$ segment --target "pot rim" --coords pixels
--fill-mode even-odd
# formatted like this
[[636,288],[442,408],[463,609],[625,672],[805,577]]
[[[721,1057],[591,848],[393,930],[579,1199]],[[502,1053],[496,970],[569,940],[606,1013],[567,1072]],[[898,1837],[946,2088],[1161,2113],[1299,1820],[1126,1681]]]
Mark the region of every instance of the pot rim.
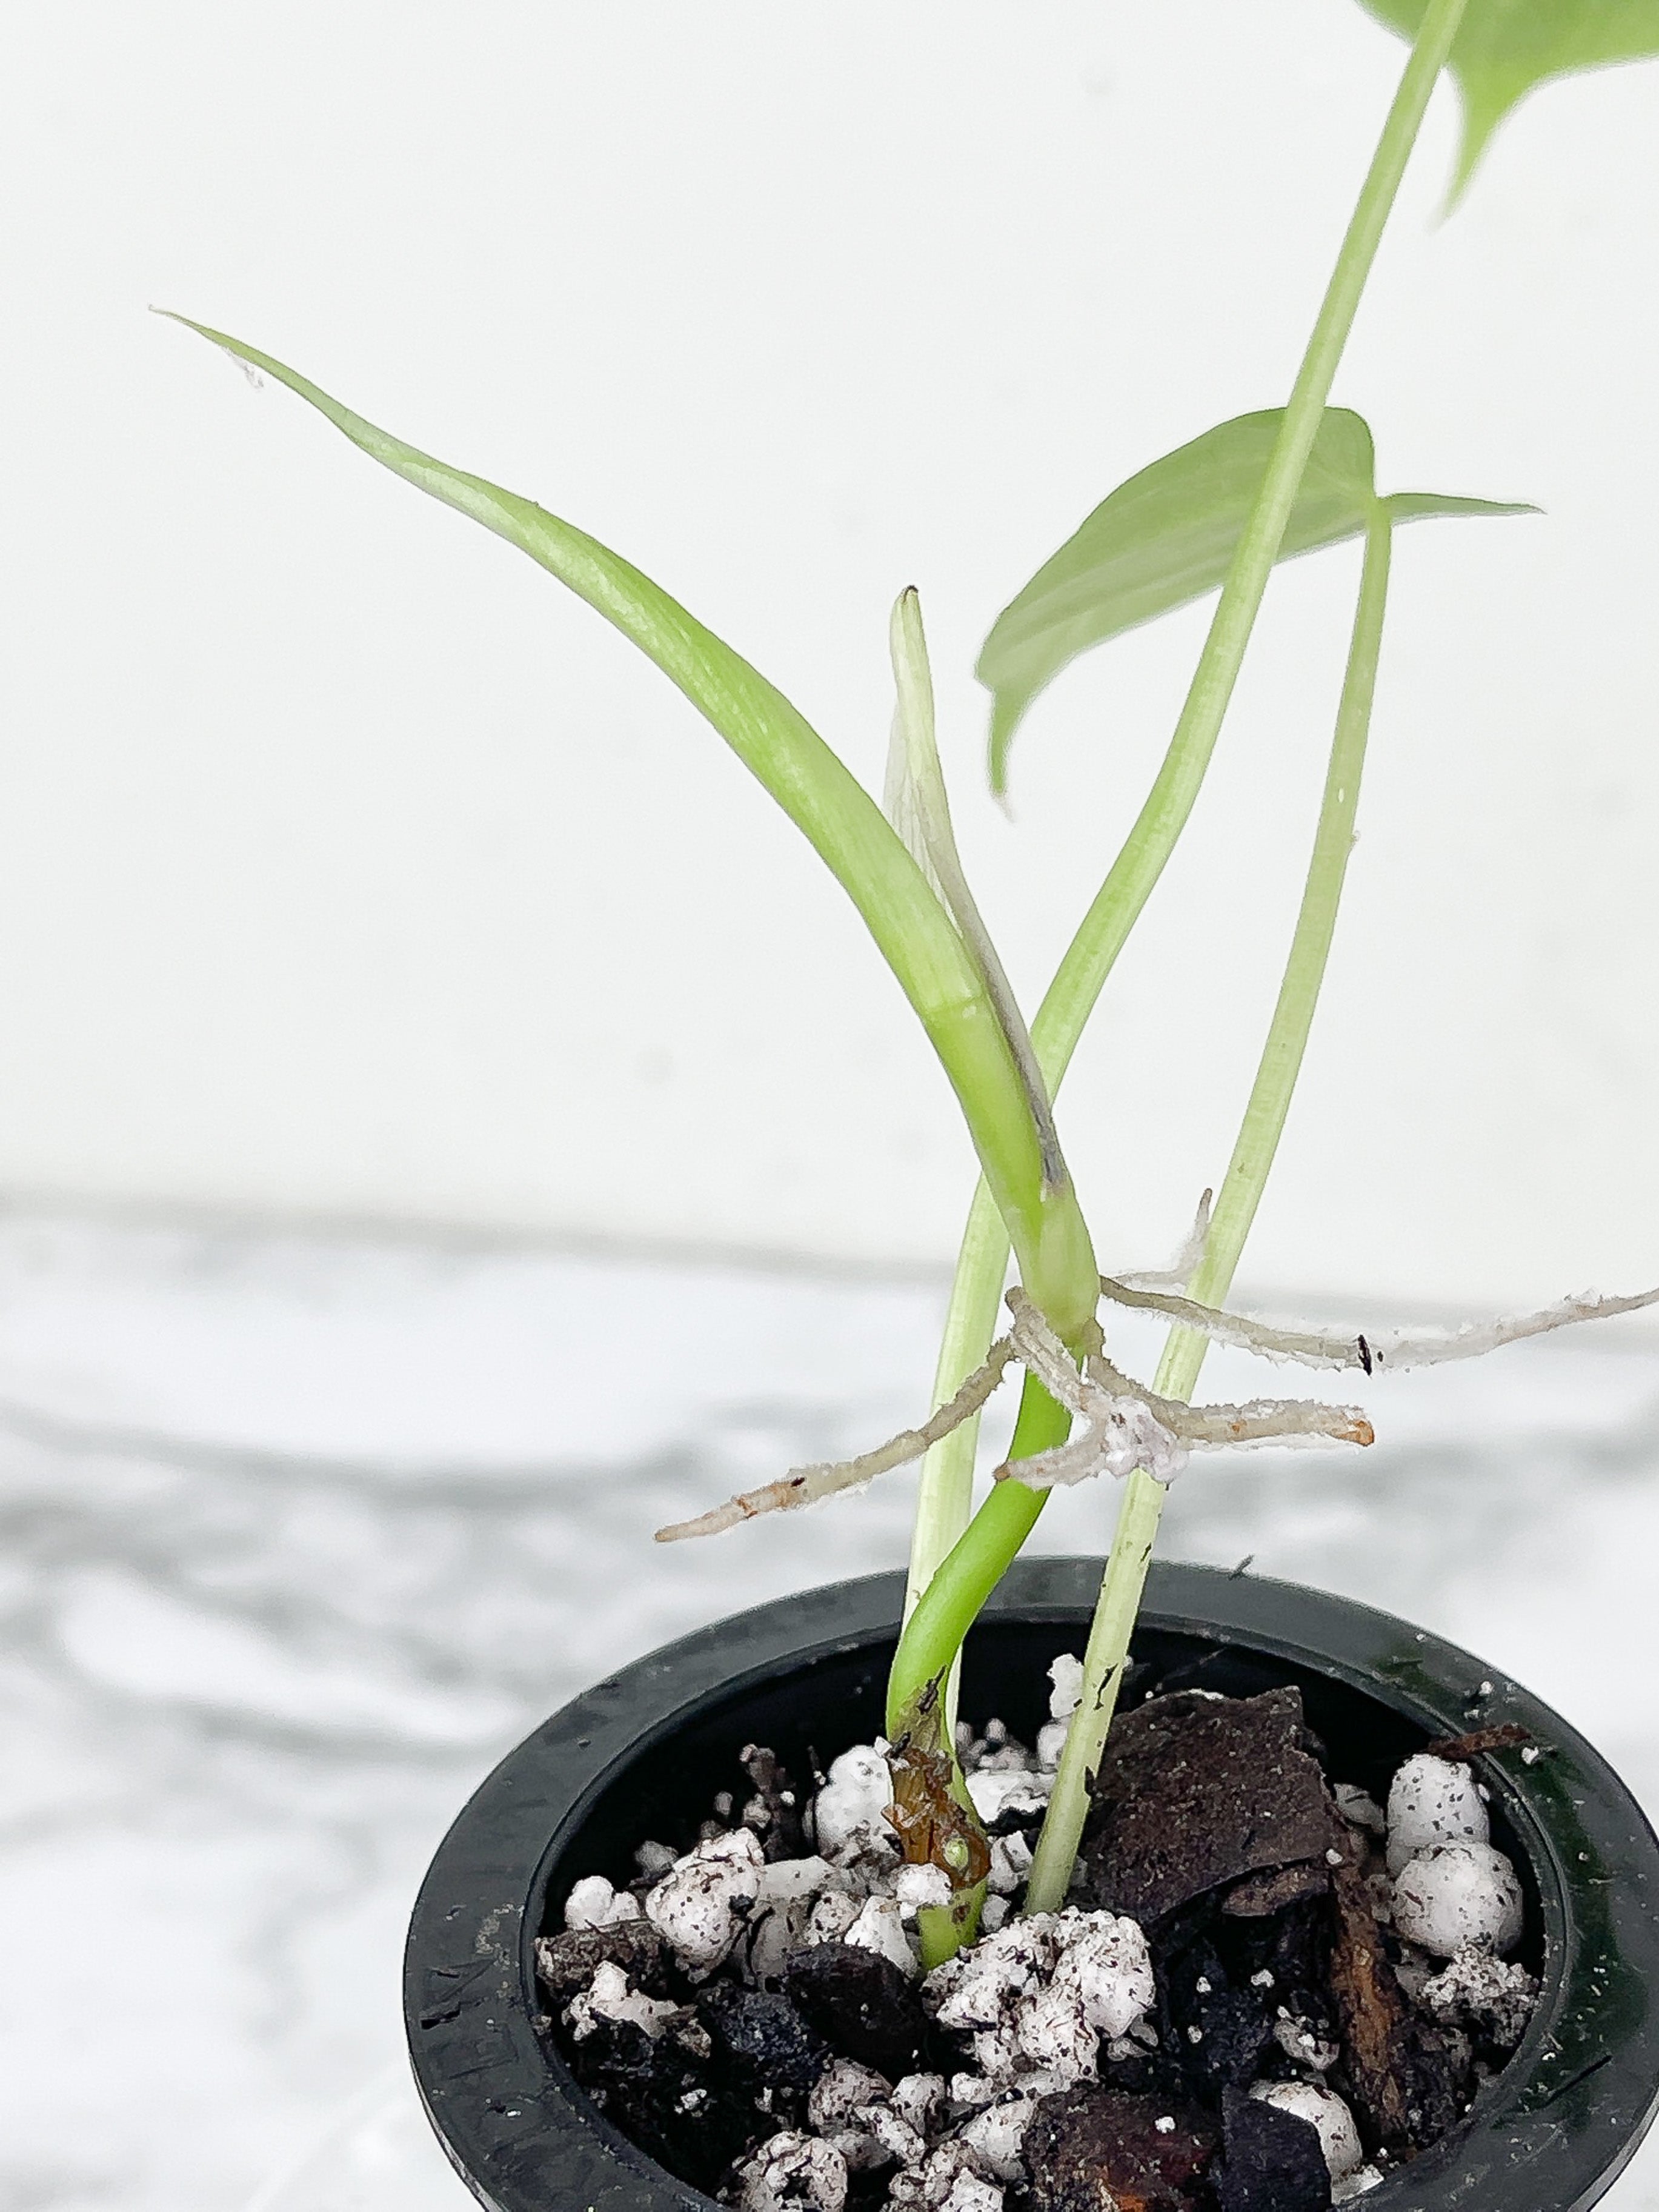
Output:
[[[1462,2122],[1366,2197],[1378,2212],[1421,2212],[1455,2203],[1469,2211],[1587,2212],[1624,2169],[1659,2105],[1659,2049],[1649,2027],[1650,1990],[1659,1985],[1659,1841],[1622,1781],[1576,1729],[1514,1681],[1444,1639],[1353,1600],[1237,1571],[1154,1561],[1141,1617],[1145,1627],[1238,1645],[1346,1684],[1437,1736],[1514,1720],[1549,1750],[1530,1766],[1514,1753],[1482,1759],[1479,1771],[1532,1869],[1543,1922],[1542,1990],[1522,2044]],[[413,2069],[429,2118],[457,2171],[492,2212],[638,2207],[720,2212],[715,2201],[665,2172],[599,2112],[537,2027],[533,1948],[557,1865],[595,1805],[628,1765],[714,1705],[725,1708],[777,1676],[893,1642],[902,1609],[903,1577],[884,1572],[786,1597],[694,1632],[620,1670],[554,1714],[499,1765],[464,1808],[433,1860],[412,1917],[405,1966],[405,2009]],[[1099,1583],[1099,1559],[1020,1559],[990,1599],[981,1620],[1085,1626]]]

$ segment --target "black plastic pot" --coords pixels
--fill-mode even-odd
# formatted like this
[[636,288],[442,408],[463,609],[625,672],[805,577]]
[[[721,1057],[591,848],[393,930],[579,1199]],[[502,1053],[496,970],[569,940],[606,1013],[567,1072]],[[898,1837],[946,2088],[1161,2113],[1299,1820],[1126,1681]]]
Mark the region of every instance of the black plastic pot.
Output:
[[[769,1743],[799,1772],[878,1731],[902,1580],[885,1574],[817,1589],[720,1623],[641,1660],[562,1709],[506,1759],[470,1802],[438,1851],[417,1901],[407,1947],[404,2004],[415,2074],[430,2118],[457,2170],[490,2212],[668,2212],[713,2203],[653,2163],[595,2111],[540,2029],[532,1946],[576,1878],[597,1871],[620,1877],[644,1836],[684,1844],[748,1741]],[[1495,1722],[1519,1722],[1547,1751],[1530,1765],[1511,1750],[1483,1759],[1496,1839],[1515,1859],[1528,1893],[1528,1961],[1543,1978],[1542,1996],[1521,2048],[1463,2123],[1362,2201],[1370,2212],[1578,2212],[1601,2197],[1637,2148],[1659,2100],[1659,2043],[1651,2009],[1659,1979],[1659,1843],[1624,1784],[1587,1742],[1540,1702],[1455,1647],[1376,1610],[1298,1587],[1202,1568],[1155,1564],[1133,1653],[1160,1682],[1246,1693],[1293,1680],[1346,1779],[1383,1788],[1394,1765],[1426,1741]],[[1079,1649],[1101,1569],[1095,1560],[1020,1560],[994,1597],[965,1654],[962,1711],[981,1719],[997,1714],[1030,1740],[1054,1653]]]

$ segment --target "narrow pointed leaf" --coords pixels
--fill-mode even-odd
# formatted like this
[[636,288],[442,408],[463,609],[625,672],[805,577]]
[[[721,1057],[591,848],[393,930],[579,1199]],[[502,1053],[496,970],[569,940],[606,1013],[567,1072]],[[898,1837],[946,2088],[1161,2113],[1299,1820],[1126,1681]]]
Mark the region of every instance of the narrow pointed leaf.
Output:
[[1054,1222],[1042,1148],[1022,1079],[980,974],[957,928],[877,804],[783,694],[645,575],[597,540],[528,500],[422,453],[359,416],[280,362],[221,332],[178,315],[172,318],[300,395],[373,459],[517,546],[595,609],[658,665],[699,709],[808,838],[848,892],[921,1020],[960,1101],[983,1167],[1027,1276],[1048,1282]]
[[917,775],[915,757],[919,749],[917,691],[920,688],[927,717],[928,742],[932,742],[933,701],[931,675],[923,655],[921,686],[906,681],[899,654],[908,641],[899,618],[902,600],[895,608],[890,629],[896,677],[896,698],[884,784],[882,809],[943,905],[950,911],[951,904],[933,860],[925,797]]
[[[1011,739],[1034,698],[1078,654],[1219,587],[1258,495],[1279,432],[1283,410],[1271,410],[1235,417],[1152,464],[1113,491],[1000,615],[981,650],[975,672],[993,695],[989,763],[993,789],[1004,791]],[[1363,418],[1348,410],[1325,411],[1284,539],[1280,561],[1357,537],[1375,495],[1373,439]],[[1441,515],[1518,513],[1524,507],[1423,494],[1401,494],[1390,501],[1396,522]]]
[[[1463,131],[1452,197],[1462,195],[1492,133],[1506,114],[1534,87],[1555,76],[1659,55],[1659,0],[1469,0],[1449,57],[1463,104]],[[1361,0],[1368,12],[1408,40],[1415,36],[1425,11],[1426,0]]]
[[890,781],[899,805],[913,813],[928,872],[981,975],[1021,1077],[1041,1146],[1046,1188],[1056,1190],[1069,1182],[1047,1090],[1024,1019],[1000,958],[975,899],[959,856],[936,738],[934,694],[919,598],[913,587],[901,595],[891,613],[890,641],[896,694],[894,744],[903,751],[903,774],[896,778],[890,759]]

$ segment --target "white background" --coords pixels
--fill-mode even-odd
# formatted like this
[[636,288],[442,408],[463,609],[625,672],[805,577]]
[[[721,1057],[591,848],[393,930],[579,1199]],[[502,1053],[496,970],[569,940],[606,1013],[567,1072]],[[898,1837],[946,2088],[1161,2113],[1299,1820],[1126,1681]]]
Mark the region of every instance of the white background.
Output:
[[[413,2112],[363,2083],[398,2078],[397,1958],[410,1895],[454,1806],[538,1715],[649,1644],[746,1602],[903,1559],[908,1477],[836,1514],[659,1552],[650,1529],[796,1462],[864,1447],[920,1411],[971,1162],[945,1085],[836,889],[676,694],[521,557],[377,472],[301,407],[144,309],[172,305],[262,343],[417,443],[540,498],[635,558],[779,681],[872,783],[885,750],[887,606],[907,581],[924,592],[964,847],[1018,982],[1035,996],[1140,800],[1199,645],[1201,611],[1121,641],[1063,677],[1017,744],[1012,825],[984,797],[975,651],[997,610],[1115,482],[1224,417],[1283,399],[1402,52],[1351,0],[755,0],[114,6],[59,0],[9,25],[0,73],[0,1881],[6,1909],[0,2212],[222,2212],[288,2168],[263,2212],[398,2212],[463,2201]],[[1403,532],[1352,890],[1302,1097],[1246,1271],[1265,1290],[1457,1308],[1658,1276],[1655,665],[1659,66],[1546,88],[1504,129],[1456,219],[1438,223],[1456,104],[1437,100],[1337,393],[1375,423],[1382,485],[1534,499],[1546,518]],[[1659,1424],[1650,1355],[1608,1330],[1375,1389],[1377,1450],[1201,1468],[1174,1494],[1166,1550],[1345,1590],[1461,1639],[1558,1705],[1659,1806],[1651,1603]],[[1285,573],[1195,822],[1079,1059],[1062,1120],[1106,1258],[1161,1259],[1226,1158],[1298,893],[1355,576],[1346,552]],[[1040,1547],[1099,1551],[1115,1501],[1091,1489],[1055,1501]],[[523,1240],[679,1251],[670,1267]],[[1659,2208],[1650,2159],[1613,2202]],[[1243,1361],[1218,1361],[1215,1390],[1261,1387]],[[710,1246],[811,1266],[710,1265]]]
[[[998,609],[1115,482],[1221,418],[1283,398],[1403,51],[1350,0],[664,5],[69,5],[13,24],[3,96],[7,692],[0,831],[0,1190],[48,1197],[515,1228],[934,1267],[952,1250],[972,1166],[945,1083],[839,892],[678,694],[524,559],[377,471],[298,404],[144,310],[173,305],[275,350],[399,434],[538,497],[629,553],[766,669],[873,783],[889,717],[885,611],[906,581],[924,592],[965,846],[1018,981],[1035,997],[1142,796],[1202,633],[1194,611],[1074,666],[1037,708],[1015,751],[1012,826],[985,797],[974,652]],[[1649,988],[1659,935],[1649,860],[1659,821],[1652,690],[1659,458],[1650,405],[1659,281],[1659,68],[1638,66],[1544,89],[1505,128],[1455,220],[1436,221],[1456,128],[1451,91],[1437,100],[1336,393],[1375,423],[1382,484],[1534,499],[1544,520],[1420,526],[1402,537],[1360,849],[1306,1084],[1247,1273],[1266,1285],[1462,1304],[1653,1274],[1659,1045]],[[1224,1164],[1299,888],[1354,576],[1346,551],[1285,573],[1195,825],[1110,989],[1062,1120],[1106,1256],[1156,1258]]]

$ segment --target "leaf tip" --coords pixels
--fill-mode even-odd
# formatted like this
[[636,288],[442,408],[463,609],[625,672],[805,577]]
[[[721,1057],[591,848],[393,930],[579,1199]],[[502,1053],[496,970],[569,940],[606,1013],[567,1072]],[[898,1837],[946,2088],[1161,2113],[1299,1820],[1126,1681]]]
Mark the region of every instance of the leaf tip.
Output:
[[992,714],[988,750],[988,769],[990,791],[1007,810],[1007,760],[1012,738],[1023,714],[1024,702],[1010,698],[1006,693],[994,691]]
[[1465,75],[1458,78],[1462,105],[1462,128],[1456,161],[1440,212],[1440,221],[1446,222],[1462,207],[1474,177],[1498,126],[1521,95],[1512,93],[1507,95],[1480,93]]

